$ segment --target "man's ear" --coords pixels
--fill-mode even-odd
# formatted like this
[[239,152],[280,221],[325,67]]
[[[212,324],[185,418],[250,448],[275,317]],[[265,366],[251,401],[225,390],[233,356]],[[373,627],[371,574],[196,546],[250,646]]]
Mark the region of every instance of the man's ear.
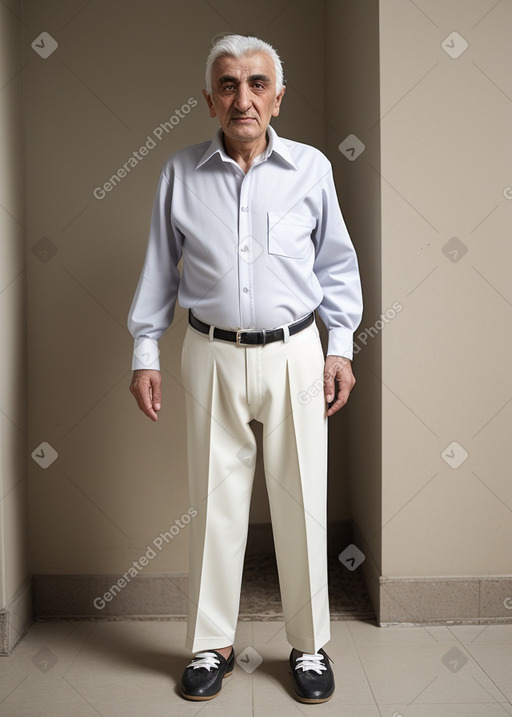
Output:
[[203,88],[202,92],[208,106],[211,118],[212,117],[216,117],[216,113],[212,100],[211,95],[204,89]]
[[277,117],[279,114],[281,102],[285,93],[286,88],[284,85],[281,90],[277,96],[276,95],[276,100],[272,114],[272,116],[273,116]]

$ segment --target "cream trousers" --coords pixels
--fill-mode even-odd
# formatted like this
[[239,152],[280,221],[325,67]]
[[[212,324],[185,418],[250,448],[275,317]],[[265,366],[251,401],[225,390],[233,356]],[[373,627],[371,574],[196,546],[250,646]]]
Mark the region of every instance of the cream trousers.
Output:
[[317,327],[314,323],[285,342],[279,341],[263,346],[245,346],[210,338],[188,326],[182,350],[182,376],[186,397],[190,501],[198,513],[190,523],[189,608],[186,647],[194,652],[233,645],[238,616],[243,566],[247,537],[250,503],[256,457],[256,440],[249,424],[253,418],[263,423],[263,456],[287,641],[298,650],[312,654],[330,640],[330,625],[327,572],[326,507],[327,485],[327,417],[322,383],[324,358]]

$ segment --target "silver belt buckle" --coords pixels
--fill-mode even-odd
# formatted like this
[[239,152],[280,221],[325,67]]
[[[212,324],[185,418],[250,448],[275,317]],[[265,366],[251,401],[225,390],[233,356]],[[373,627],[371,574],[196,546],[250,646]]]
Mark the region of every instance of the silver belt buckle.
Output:
[[240,329],[236,331],[236,343],[240,345],[247,345],[243,343],[242,344],[241,335],[241,334],[256,333],[260,333],[260,331],[263,335],[263,346],[265,343],[265,334],[266,330],[258,329]]

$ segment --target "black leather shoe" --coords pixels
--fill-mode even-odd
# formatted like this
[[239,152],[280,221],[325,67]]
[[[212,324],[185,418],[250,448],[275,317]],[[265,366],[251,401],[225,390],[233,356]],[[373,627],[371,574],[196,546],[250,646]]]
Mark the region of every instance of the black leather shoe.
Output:
[[334,676],[329,661],[330,659],[322,648],[317,653],[311,654],[295,651],[296,657],[294,658],[294,649],[290,655],[290,663],[292,670],[293,682],[297,700],[303,703],[320,703],[328,701],[334,693]]
[[233,674],[235,655],[233,647],[231,653],[227,661],[217,650],[210,650],[201,652],[196,655],[185,669],[181,683],[181,695],[186,699],[195,701],[210,700],[217,696],[221,690],[223,678]]

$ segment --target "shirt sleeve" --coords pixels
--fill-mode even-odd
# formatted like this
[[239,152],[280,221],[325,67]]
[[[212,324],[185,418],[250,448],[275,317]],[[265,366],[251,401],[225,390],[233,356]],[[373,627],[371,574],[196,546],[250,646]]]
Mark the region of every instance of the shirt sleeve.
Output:
[[128,328],[134,339],[132,369],[160,369],[158,341],[172,323],[180,279],[177,266],[182,254],[183,237],[173,224],[171,215],[172,181],[167,178],[164,168],[160,176],[153,208],[148,241],[144,264],[128,316]]
[[331,168],[330,167],[321,184],[321,216],[315,233],[316,253],[314,272],[323,290],[323,298],[317,309],[319,315],[328,330],[328,344],[327,355],[342,356],[349,359],[353,359],[353,335],[360,323],[362,316],[362,294],[357,257],[340,209]]

